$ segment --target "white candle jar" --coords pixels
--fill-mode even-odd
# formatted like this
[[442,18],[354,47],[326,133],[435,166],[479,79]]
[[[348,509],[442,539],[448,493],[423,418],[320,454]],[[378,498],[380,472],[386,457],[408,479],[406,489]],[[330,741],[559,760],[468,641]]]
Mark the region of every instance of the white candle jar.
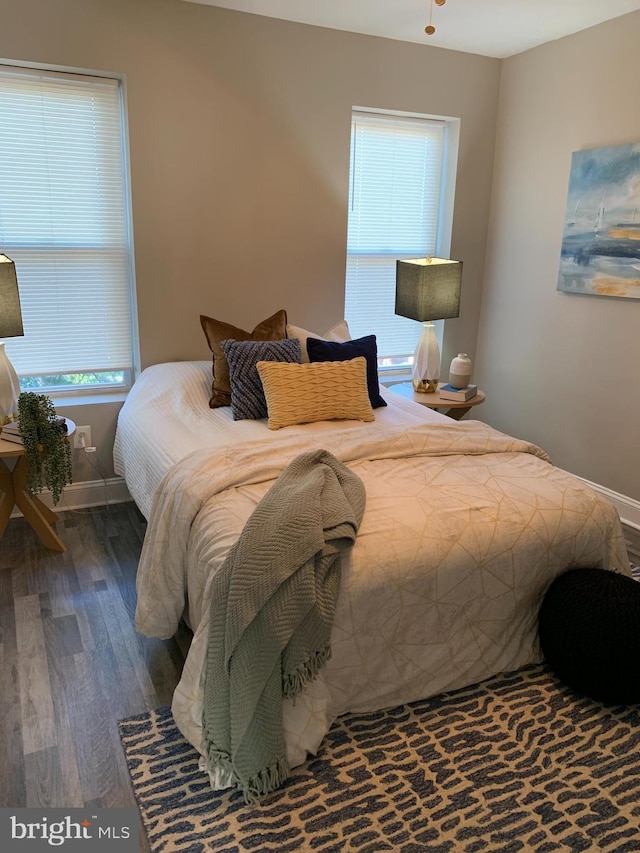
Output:
[[466,353],[460,353],[451,361],[449,376],[449,384],[456,389],[461,389],[467,387],[471,381],[472,362]]

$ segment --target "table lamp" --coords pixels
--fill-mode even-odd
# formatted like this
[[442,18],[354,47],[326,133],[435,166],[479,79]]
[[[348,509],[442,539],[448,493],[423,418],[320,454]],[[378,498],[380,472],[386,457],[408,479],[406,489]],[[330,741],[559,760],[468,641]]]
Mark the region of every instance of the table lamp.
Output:
[[433,321],[458,317],[459,311],[462,270],[462,261],[429,257],[419,259],[397,260],[396,266],[395,314],[419,321],[423,324],[422,334],[414,354],[412,374],[414,391],[432,393],[436,391],[440,374],[440,353]]
[[[24,334],[15,266],[14,262],[4,254],[0,254],[0,338],[23,336]],[[17,412],[17,405],[20,387],[16,372],[5,352],[5,343],[0,340],[0,425],[15,419]]]

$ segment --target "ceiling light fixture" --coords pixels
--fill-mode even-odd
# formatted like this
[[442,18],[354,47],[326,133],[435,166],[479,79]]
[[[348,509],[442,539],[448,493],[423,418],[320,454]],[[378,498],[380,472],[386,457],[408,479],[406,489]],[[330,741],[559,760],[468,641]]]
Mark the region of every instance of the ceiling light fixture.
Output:
[[427,27],[425,27],[425,33],[428,35],[433,35],[436,31],[434,26],[432,24],[433,7],[434,3],[438,6],[443,6],[447,0],[431,0],[430,10],[429,23]]

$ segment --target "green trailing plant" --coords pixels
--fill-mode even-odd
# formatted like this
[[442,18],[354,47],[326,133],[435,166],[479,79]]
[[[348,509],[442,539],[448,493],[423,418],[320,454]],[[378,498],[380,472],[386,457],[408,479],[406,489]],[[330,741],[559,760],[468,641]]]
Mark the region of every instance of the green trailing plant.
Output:
[[69,442],[63,438],[65,434],[50,398],[45,395],[32,392],[22,392],[18,398],[18,418],[25,451],[26,471],[26,490],[34,497],[46,486],[51,492],[54,505],[58,503],[62,491],[66,485],[72,482],[71,450]]

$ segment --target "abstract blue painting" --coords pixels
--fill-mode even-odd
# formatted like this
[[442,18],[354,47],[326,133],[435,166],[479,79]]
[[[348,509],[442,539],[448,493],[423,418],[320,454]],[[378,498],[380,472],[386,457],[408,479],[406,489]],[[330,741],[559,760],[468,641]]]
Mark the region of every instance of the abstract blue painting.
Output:
[[568,292],[640,299],[640,143],[577,151],[573,153],[571,166],[557,289]]

